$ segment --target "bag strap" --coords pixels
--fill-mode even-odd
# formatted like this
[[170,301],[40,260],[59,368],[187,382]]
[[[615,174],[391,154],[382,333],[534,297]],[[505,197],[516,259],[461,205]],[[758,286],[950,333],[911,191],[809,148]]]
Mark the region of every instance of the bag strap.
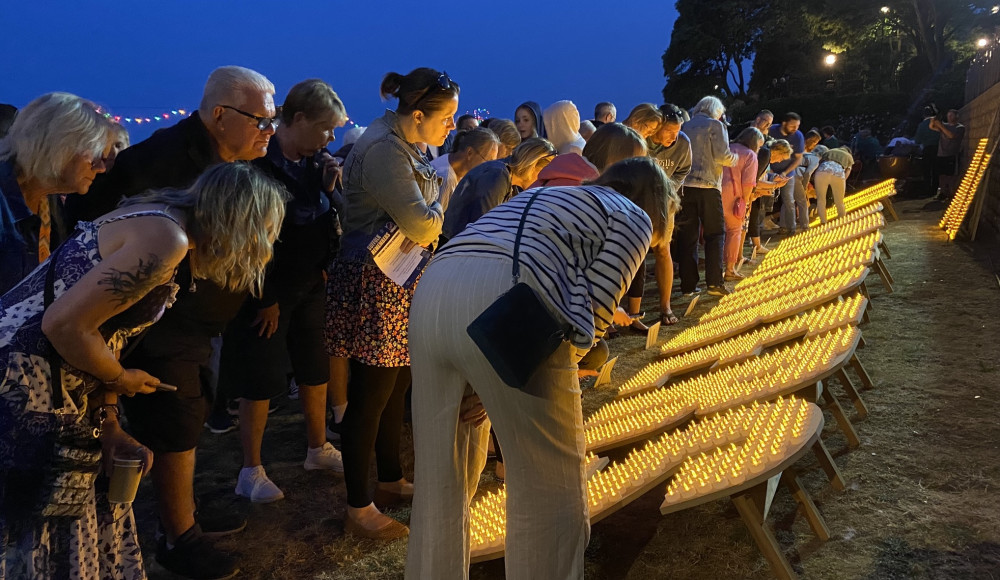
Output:
[[523,230],[529,210],[538,194],[546,188],[537,188],[531,195],[526,204],[520,219],[514,243],[512,272],[513,282],[516,285],[519,281],[519,254],[520,242]]
[[[51,343],[49,347],[50,351],[47,359],[50,369],[50,381],[52,388],[53,409],[61,409],[64,405],[63,393],[61,377],[63,359]],[[50,256],[45,279],[44,298],[44,307],[43,312],[51,305],[54,300],[55,264],[66,244],[63,244]]]

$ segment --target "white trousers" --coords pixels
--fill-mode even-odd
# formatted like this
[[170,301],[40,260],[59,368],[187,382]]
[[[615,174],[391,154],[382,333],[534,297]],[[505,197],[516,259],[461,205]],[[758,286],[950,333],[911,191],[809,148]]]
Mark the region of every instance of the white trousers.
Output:
[[484,455],[488,428],[472,430],[460,422],[459,409],[468,384],[481,398],[503,451],[507,489],[506,579],[583,579],[585,548],[590,538],[583,459],[585,447],[577,363],[582,352],[566,342],[538,369],[525,391],[504,384],[466,332],[467,326],[511,285],[511,261],[503,258],[454,257],[432,263],[422,276],[410,310],[409,342],[413,377],[412,405],[415,458],[415,488],[406,569],[406,579],[441,580],[469,578],[469,503],[475,487],[468,473],[478,462],[479,448]]
[[817,201],[817,207],[821,223],[826,223],[826,213],[827,194],[828,188],[832,188],[834,200],[839,217],[846,215],[845,197],[846,183],[846,178],[838,176],[832,172],[820,171],[816,171],[813,178]]

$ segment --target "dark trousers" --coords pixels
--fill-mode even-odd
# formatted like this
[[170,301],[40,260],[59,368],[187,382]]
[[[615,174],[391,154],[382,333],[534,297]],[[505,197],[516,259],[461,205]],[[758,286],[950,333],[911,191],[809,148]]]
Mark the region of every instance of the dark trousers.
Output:
[[676,218],[674,237],[676,241],[682,292],[686,293],[694,291],[699,280],[698,263],[698,248],[699,234],[703,233],[705,245],[705,273],[706,283],[710,286],[723,286],[723,249],[725,232],[723,211],[720,190],[684,186],[682,190],[682,207]]
[[760,232],[762,228],[763,214],[761,208],[762,198],[757,198],[752,202],[750,211],[748,229],[748,236],[752,238],[760,237]]
[[646,258],[644,256],[636,273],[628,289],[626,294],[628,298],[642,298],[644,293],[644,287],[646,272]]
[[372,450],[375,451],[378,481],[388,483],[400,480],[403,476],[400,460],[400,441],[405,409],[406,394],[411,381],[410,367],[379,367],[367,365],[351,359],[348,392],[349,403],[342,422],[342,451],[349,506],[357,508],[366,507],[373,501],[368,480]]

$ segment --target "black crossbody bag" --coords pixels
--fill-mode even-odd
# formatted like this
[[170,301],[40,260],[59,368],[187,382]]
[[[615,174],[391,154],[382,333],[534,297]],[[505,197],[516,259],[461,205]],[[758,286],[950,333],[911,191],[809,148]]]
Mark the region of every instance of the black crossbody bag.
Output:
[[522,389],[526,386],[536,370],[563,342],[570,327],[553,317],[536,291],[527,284],[519,282],[519,254],[520,242],[528,212],[536,197],[543,189],[533,192],[524,209],[518,227],[514,245],[512,273],[513,287],[498,298],[467,327],[467,332],[485,356],[501,379],[509,386]]

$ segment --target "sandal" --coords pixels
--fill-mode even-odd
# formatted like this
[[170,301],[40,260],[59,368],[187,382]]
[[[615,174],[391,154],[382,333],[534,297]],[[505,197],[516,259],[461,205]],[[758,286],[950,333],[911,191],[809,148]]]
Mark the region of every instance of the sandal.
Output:
[[679,318],[671,311],[661,313],[660,321],[662,326],[668,326],[676,324],[679,322]]

